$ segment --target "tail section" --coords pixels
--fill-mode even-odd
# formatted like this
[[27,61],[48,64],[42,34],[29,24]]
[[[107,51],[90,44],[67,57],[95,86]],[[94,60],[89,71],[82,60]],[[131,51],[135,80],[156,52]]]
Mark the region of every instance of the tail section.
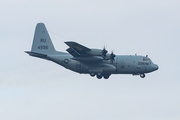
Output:
[[44,24],[45,23],[38,23],[36,27],[34,37],[32,46],[31,51],[32,53],[36,53],[46,55],[55,53],[56,51],[51,40],[47,30]]

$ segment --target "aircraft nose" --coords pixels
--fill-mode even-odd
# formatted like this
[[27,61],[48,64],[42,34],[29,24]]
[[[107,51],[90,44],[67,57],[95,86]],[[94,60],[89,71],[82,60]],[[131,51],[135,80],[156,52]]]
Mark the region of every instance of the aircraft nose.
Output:
[[156,64],[152,64],[154,65],[152,66],[154,70],[158,70],[159,68],[160,67]]

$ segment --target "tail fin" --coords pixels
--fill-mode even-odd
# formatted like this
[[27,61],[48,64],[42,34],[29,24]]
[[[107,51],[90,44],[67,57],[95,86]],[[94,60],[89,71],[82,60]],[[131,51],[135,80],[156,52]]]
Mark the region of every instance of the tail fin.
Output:
[[51,40],[47,30],[44,24],[45,23],[38,23],[36,27],[34,37],[32,46],[31,51],[31,52],[36,53],[42,54],[46,55],[55,53],[56,51]]

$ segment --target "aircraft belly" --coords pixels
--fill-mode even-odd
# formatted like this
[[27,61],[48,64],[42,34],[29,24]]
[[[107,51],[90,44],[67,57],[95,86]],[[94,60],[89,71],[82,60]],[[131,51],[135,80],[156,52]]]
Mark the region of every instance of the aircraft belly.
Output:
[[122,66],[118,66],[118,73],[121,74],[129,74],[140,73],[141,70],[136,67],[137,66],[130,65],[126,65],[126,66],[122,68]]

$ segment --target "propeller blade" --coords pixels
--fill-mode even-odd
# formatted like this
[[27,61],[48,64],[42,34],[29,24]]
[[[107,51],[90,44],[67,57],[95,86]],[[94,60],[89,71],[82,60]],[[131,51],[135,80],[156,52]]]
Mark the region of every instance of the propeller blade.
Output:
[[105,58],[108,51],[105,49],[105,46],[102,51],[102,57]]
[[110,55],[110,60],[113,61],[114,61],[114,59],[116,56],[113,52],[112,50],[112,53]]

